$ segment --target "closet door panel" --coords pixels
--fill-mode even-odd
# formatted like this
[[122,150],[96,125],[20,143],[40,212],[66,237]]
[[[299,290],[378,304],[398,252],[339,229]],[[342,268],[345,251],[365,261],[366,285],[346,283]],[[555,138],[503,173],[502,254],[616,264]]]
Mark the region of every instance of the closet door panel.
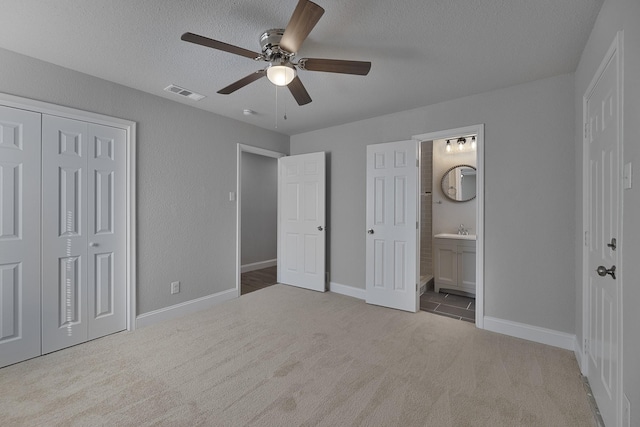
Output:
[[88,266],[87,253],[87,124],[79,121],[44,115],[42,119],[43,197],[43,213],[42,246],[43,250],[42,271],[42,350],[43,354],[58,350],[87,340],[87,270]]
[[41,172],[41,114],[0,106],[0,367],[40,355],[40,216]]
[[88,233],[89,245],[88,268],[88,338],[92,339],[126,329],[126,147],[126,131],[110,127],[90,124],[88,128],[88,171],[89,175]]

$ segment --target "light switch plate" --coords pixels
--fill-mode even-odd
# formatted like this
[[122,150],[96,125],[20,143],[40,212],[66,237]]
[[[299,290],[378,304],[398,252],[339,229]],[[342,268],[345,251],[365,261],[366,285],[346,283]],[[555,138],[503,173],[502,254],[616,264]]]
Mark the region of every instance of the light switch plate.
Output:
[[229,201],[234,201],[236,200],[236,196],[235,192],[229,192]]
[[624,164],[623,175],[623,189],[631,189],[632,187],[632,164],[631,162]]

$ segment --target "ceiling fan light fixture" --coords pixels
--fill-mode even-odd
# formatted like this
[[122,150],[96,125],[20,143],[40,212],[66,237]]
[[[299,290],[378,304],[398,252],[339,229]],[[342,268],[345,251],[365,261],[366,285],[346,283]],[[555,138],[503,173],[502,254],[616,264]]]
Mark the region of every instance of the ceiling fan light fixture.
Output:
[[275,64],[272,63],[266,70],[267,77],[271,83],[277,86],[287,86],[296,76],[296,71],[292,64],[287,63],[283,63]]

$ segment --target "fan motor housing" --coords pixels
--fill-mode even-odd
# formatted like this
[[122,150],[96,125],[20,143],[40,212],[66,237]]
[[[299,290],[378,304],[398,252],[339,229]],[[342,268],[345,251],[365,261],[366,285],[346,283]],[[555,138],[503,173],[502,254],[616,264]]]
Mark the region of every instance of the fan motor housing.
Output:
[[265,61],[270,61],[281,58],[289,58],[293,57],[293,54],[280,48],[280,41],[284,33],[285,29],[271,29],[264,32],[260,37],[260,44]]

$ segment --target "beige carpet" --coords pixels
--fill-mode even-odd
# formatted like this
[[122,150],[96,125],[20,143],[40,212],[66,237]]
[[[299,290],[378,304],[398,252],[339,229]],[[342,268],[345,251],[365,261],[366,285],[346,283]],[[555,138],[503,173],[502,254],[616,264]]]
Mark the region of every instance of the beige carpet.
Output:
[[0,370],[0,424],[4,427],[17,425],[70,426],[126,425],[217,426],[310,426],[315,425],[338,426],[595,426],[572,352],[475,329],[474,325],[424,312],[413,314],[367,305],[362,301],[335,294],[321,294],[278,284],[190,316],[127,333],[121,333],[15,365]]

